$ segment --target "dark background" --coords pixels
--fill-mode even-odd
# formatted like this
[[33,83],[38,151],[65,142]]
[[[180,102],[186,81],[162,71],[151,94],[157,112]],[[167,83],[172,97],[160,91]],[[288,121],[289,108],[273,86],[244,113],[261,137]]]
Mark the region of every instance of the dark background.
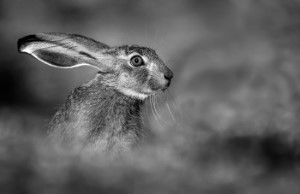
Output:
[[[83,192],[88,191],[137,192],[196,193],[200,192],[235,193],[297,193],[299,189],[299,113],[300,69],[299,62],[300,35],[299,31],[300,2],[296,0],[283,1],[277,0],[225,0],[221,1],[203,0],[166,0],[162,1],[132,0],[115,1],[105,0],[42,0],[0,0],[0,113],[1,145],[3,149],[1,163],[1,170],[11,167],[10,171],[2,174],[0,184],[4,183],[6,191],[15,192],[12,188],[18,185],[21,191],[47,191],[51,193]],[[24,36],[38,32],[65,32],[81,34],[93,38],[109,45],[138,44],[154,48],[159,55],[174,72],[174,79],[169,89],[164,95],[157,98],[155,108],[148,102],[144,109],[145,127],[149,134],[149,144],[137,152],[130,161],[115,164],[100,162],[73,164],[73,156],[44,148],[40,135],[44,134],[48,121],[73,88],[91,79],[95,74],[95,70],[87,67],[65,70],[49,67],[31,57],[17,52],[17,40]],[[32,185],[37,179],[40,186]]]

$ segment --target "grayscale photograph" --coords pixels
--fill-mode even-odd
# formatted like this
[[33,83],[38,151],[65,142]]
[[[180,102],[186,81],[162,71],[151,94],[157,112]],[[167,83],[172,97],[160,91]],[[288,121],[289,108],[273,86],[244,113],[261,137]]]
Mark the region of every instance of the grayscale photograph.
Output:
[[300,194],[300,91],[300,0],[91,0],[0,0],[0,184],[0,194],[125,194]]

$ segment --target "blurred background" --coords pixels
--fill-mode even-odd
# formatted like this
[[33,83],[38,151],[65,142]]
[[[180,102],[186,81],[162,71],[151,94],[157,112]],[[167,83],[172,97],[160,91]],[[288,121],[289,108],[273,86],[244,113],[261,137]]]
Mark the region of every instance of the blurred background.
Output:
[[[25,191],[42,191],[50,185],[60,186],[51,193],[73,191],[71,185],[77,185],[76,192],[87,191],[135,192],[198,193],[262,193],[299,193],[300,157],[299,125],[300,107],[300,68],[299,63],[300,33],[300,0],[294,0],[222,0],[166,0],[162,1],[132,0],[117,1],[113,0],[0,0],[0,123],[2,146],[11,145],[11,150],[2,154],[1,164],[9,163],[16,158],[20,157],[12,171],[0,180],[5,183],[7,191],[11,191],[11,185],[19,184]],[[17,40],[24,36],[38,32],[65,32],[81,34],[95,39],[112,46],[127,44],[137,44],[152,47],[174,72],[174,79],[168,91],[157,99],[153,106],[148,102],[143,113],[145,121],[145,129],[149,135],[148,145],[137,153],[130,163],[124,164],[97,166],[82,165],[75,167],[69,163],[63,167],[79,173],[64,174],[64,178],[57,180],[48,177],[57,177],[56,171],[51,176],[51,170],[45,175],[45,171],[28,170],[32,174],[28,180],[37,180],[31,176],[41,177],[41,187],[25,187],[23,181],[15,182],[24,167],[23,163],[30,155],[21,155],[23,147],[31,143],[25,141],[15,148],[11,143],[11,139],[3,138],[14,134],[19,142],[26,136],[38,136],[44,134],[48,122],[73,88],[91,79],[95,74],[95,70],[87,67],[66,70],[49,67],[31,57],[17,52]],[[41,154],[44,162],[52,163],[39,150],[37,155]],[[103,176],[100,178],[91,172],[91,168]],[[61,169],[49,164],[47,169]],[[112,182],[102,181],[111,176]],[[32,150],[41,144],[34,144]],[[113,176],[108,169],[114,169]],[[65,184],[67,179],[73,184]]]

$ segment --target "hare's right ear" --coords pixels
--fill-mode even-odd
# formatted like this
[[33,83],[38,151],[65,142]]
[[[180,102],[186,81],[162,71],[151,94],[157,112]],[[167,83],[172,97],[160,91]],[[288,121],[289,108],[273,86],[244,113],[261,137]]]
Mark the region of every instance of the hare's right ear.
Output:
[[71,68],[86,65],[92,66],[98,69],[102,72],[107,72],[112,69],[111,65],[114,58],[110,55],[104,54],[106,50],[110,48],[109,46],[86,37],[79,35],[74,34],[56,33],[38,33],[40,34],[26,36],[18,40],[18,48],[19,52],[27,53],[33,56],[39,60],[51,66],[59,67],[64,68]]

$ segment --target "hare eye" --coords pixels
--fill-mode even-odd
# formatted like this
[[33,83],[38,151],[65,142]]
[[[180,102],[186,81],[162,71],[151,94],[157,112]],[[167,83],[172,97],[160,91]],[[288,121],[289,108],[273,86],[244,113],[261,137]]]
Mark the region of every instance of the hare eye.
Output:
[[144,63],[143,59],[139,56],[133,56],[130,61],[132,65],[136,67],[144,65]]

